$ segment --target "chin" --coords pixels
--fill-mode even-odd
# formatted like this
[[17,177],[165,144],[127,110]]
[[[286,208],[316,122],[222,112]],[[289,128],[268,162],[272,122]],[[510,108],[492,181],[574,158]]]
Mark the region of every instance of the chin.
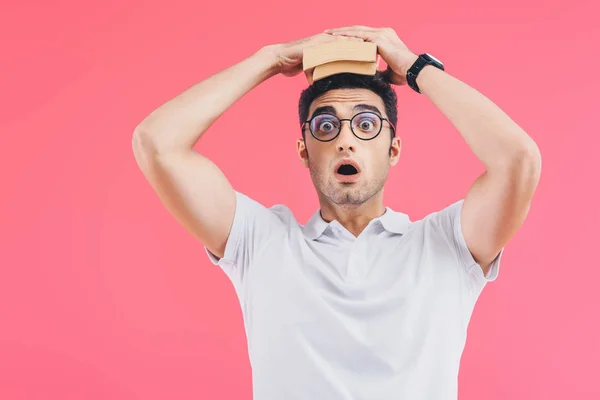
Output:
[[335,181],[335,185],[331,186],[324,192],[327,198],[333,203],[339,205],[359,205],[364,203],[369,197],[361,187],[356,183],[343,183]]

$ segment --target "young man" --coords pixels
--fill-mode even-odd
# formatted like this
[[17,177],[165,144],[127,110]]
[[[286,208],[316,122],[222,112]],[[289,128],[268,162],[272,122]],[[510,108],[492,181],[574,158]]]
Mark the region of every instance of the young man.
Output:
[[[503,248],[523,223],[540,176],[541,158],[535,142],[490,100],[444,71],[440,62],[428,55],[417,56],[406,47],[393,30],[358,26],[333,30],[291,43],[266,46],[247,59],[195,85],[150,114],[137,128],[133,136],[134,155],[142,171],[170,212],[203,243],[211,261],[222,268],[234,284],[242,306],[253,373],[253,388],[255,400],[326,399],[411,399],[444,400],[457,398],[457,377],[469,320],[477,299],[487,282],[496,279]],[[389,67],[385,74],[369,77],[344,74],[318,81],[302,93],[299,112],[304,137],[296,143],[300,160],[309,169],[321,205],[306,225],[300,225],[288,207],[279,205],[267,208],[233,189],[224,175],[210,160],[192,150],[198,139],[227,108],[258,84],[275,75],[295,76],[302,71],[302,49],[308,46],[335,40],[364,40],[374,42]],[[397,163],[400,153],[400,140],[395,134],[396,98],[389,84],[407,85],[430,100],[454,125],[487,170],[474,183],[463,199],[416,222],[383,205],[383,189],[389,167]]]

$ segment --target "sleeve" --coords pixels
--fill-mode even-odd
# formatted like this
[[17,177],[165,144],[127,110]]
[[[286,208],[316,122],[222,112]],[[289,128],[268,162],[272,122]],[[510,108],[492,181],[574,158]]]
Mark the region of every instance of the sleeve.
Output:
[[236,191],[236,202],[234,218],[226,245],[223,258],[218,258],[205,246],[203,246],[211,263],[221,267],[229,277],[237,288],[242,284],[244,277],[257,254],[264,250],[271,239],[275,237],[276,232],[283,232],[283,223],[273,211],[247,196]]
[[495,281],[498,277],[501,259],[505,249],[504,246],[492,263],[487,275],[484,275],[481,267],[475,260],[472,254],[468,248],[463,233],[461,223],[461,212],[464,198],[439,211],[436,216],[438,224],[451,245],[453,251],[457,258],[460,267],[462,267],[472,281],[476,288],[481,289],[488,282]]

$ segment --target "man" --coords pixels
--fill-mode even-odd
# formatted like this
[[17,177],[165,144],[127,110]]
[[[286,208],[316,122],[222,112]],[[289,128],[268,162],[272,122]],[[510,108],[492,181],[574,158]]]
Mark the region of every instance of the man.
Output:
[[[436,58],[413,54],[393,30],[356,26],[333,30],[294,42],[266,46],[245,60],[193,86],[149,115],[137,128],[133,136],[134,153],[139,166],[170,212],[204,244],[210,260],[224,270],[234,285],[242,307],[252,369],[255,400],[325,399],[411,399],[456,399],[459,363],[472,310],[486,282],[496,279],[502,250],[524,221],[540,176],[541,158],[536,143],[489,99],[443,70]],[[224,111],[252,88],[276,74],[295,76],[302,71],[302,49],[308,46],[336,40],[363,40],[376,43],[389,69],[372,77],[343,74],[318,81],[302,93],[300,103],[302,138],[296,143],[300,160],[310,171],[321,207],[304,226],[298,223],[289,208],[279,205],[268,208],[234,190],[222,172],[212,162],[192,149],[197,140]],[[409,86],[429,99],[451,121],[486,168],[463,199],[416,222],[383,205],[383,189],[388,169],[399,160],[401,142],[395,132],[396,98],[389,84]]]

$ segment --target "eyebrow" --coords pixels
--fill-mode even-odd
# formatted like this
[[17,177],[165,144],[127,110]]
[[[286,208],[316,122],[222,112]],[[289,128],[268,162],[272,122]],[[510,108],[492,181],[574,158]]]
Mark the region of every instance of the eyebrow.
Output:
[[[353,107],[353,111],[371,111],[383,116],[380,110],[375,106],[367,104],[358,104]],[[322,106],[315,109],[313,113],[311,118],[318,114],[329,113],[337,116],[337,112],[335,108],[331,106]]]

